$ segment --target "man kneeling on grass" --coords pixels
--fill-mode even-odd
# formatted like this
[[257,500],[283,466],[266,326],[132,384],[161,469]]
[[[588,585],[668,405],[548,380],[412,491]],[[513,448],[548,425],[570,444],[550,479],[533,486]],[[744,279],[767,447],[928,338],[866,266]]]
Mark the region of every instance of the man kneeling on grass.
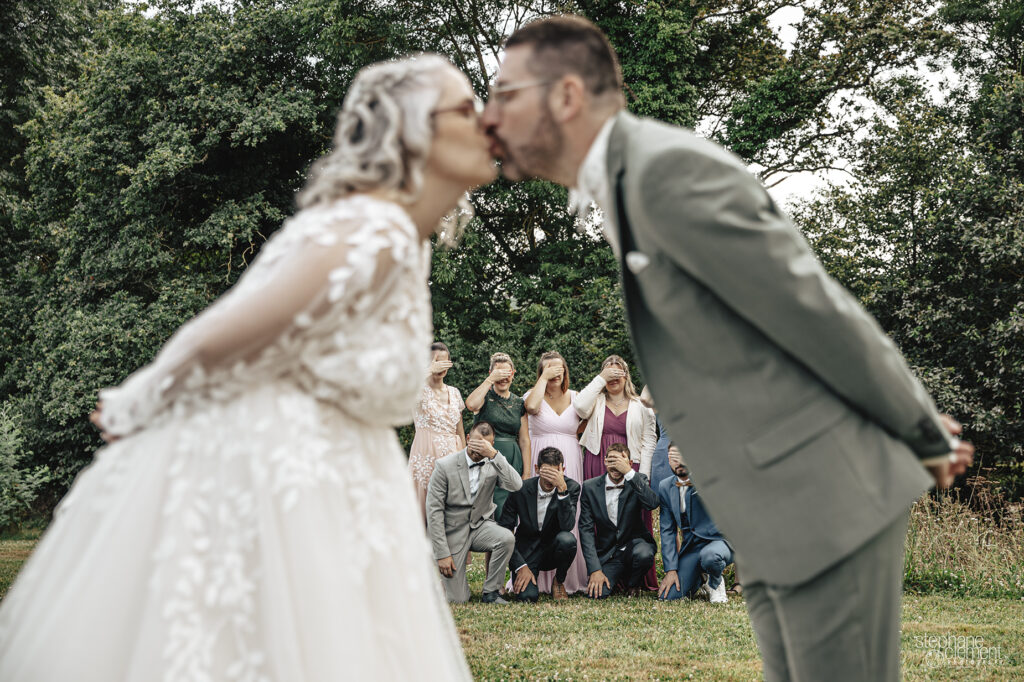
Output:
[[[659,599],[676,600],[685,595],[691,597],[702,593],[712,603],[728,603],[722,572],[733,559],[732,549],[707,512],[689,477],[689,471],[677,446],[671,442],[668,451],[668,460],[674,475],[663,479],[657,487],[661,505],[660,524],[663,563],[665,574],[659,589]],[[676,541],[681,533],[681,541]]]
[[587,592],[591,598],[607,598],[621,578],[631,596],[637,593],[644,575],[654,562],[656,545],[641,516],[641,509],[653,510],[658,507],[658,497],[650,487],[646,476],[632,470],[628,447],[625,443],[615,443],[609,446],[605,459],[606,474],[586,481],[582,487],[579,527],[580,543],[589,576]]
[[470,430],[466,448],[437,460],[429,482],[426,507],[427,513],[427,530],[449,602],[462,603],[470,599],[470,591],[466,574],[466,559],[469,552],[491,552],[492,556],[483,588],[482,601],[486,603],[506,604],[497,592],[504,579],[506,563],[514,546],[514,535],[496,523],[493,517],[496,507],[492,497],[497,484],[507,491],[516,491],[523,485],[520,475],[494,447],[494,429],[488,422],[480,421]]
[[552,446],[539,451],[537,463],[537,477],[525,480],[522,488],[511,495],[506,502],[499,522],[502,527],[515,532],[515,545],[509,566],[513,576],[513,592],[518,600],[536,602],[539,596],[537,574],[543,570],[556,570],[551,594],[555,600],[568,599],[564,584],[569,568],[576,556],[577,543],[572,531],[576,523],[577,502],[580,494],[580,485],[570,478],[564,478],[564,460],[561,451]]

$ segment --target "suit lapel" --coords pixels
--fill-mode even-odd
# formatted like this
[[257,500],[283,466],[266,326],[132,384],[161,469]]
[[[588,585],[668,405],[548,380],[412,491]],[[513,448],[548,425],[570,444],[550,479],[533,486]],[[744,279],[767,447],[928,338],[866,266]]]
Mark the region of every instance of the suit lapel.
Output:
[[607,474],[600,476],[599,483],[595,491],[597,497],[596,504],[592,505],[598,509],[601,516],[607,524],[612,525],[610,517],[607,510],[606,497],[606,493],[605,488],[607,484]]
[[[637,124],[637,119],[627,112],[623,111],[618,114],[609,137],[606,159],[610,199],[611,203],[610,212],[615,218],[618,235],[620,282],[623,291],[626,326],[634,349],[639,349],[634,328],[636,314],[630,309],[639,303],[641,298],[637,283],[633,274],[626,264],[626,255],[635,249],[635,243],[626,211],[624,177],[627,170],[625,166],[625,157],[630,129]],[[646,377],[647,372],[642,363],[643,353],[637,352],[633,355]]]
[[537,517],[537,505],[539,490],[536,479],[528,479],[524,482],[525,494],[523,496],[526,508],[520,512],[526,515],[528,521],[532,521],[533,526],[540,530]]
[[627,482],[623,481],[622,483],[623,487],[619,495],[617,503],[617,536],[621,536],[621,532],[624,528],[623,523],[626,517],[625,512],[632,494]]
[[677,526],[677,528],[682,529],[682,523],[680,503],[679,490],[675,485],[675,481],[674,480],[671,486],[672,494],[670,497],[670,501],[672,509]]
[[466,451],[464,450],[459,452],[456,462],[456,468],[461,481],[466,501],[472,501],[469,479],[469,467],[468,467]]

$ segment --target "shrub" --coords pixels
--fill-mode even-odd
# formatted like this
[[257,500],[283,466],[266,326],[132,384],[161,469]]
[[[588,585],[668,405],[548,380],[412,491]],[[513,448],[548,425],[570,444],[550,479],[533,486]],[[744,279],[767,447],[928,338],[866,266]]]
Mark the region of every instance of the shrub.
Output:
[[39,488],[50,480],[50,473],[47,467],[41,466],[29,469],[20,468],[21,463],[32,455],[23,449],[23,441],[20,429],[7,402],[0,404],[0,531],[6,530],[19,524],[29,516]]

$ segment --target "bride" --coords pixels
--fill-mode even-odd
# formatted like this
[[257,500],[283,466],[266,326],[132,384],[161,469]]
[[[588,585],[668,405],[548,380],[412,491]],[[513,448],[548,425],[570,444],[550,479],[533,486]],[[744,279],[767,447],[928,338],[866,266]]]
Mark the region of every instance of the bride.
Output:
[[154,360],[117,387],[102,391],[95,420],[108,442],[61,502],[53,521],[0,608],[0,681],[296,681],[466,679],[470,678],[431,556],[399,443],[392,427],[410,422],[427,364],[432,330],[428,283],[430,236],[441,225],[441,238],[452,240],[463,222],[449,217],[468,188],[492,181],[496,172],[478,118],[479,105],[466,78],[441,56],[424,55],[368,67],[358,74],[339,113],[333,151],[317,162],[298,201],[300,210],[268,243],[235,287],[174,335]]

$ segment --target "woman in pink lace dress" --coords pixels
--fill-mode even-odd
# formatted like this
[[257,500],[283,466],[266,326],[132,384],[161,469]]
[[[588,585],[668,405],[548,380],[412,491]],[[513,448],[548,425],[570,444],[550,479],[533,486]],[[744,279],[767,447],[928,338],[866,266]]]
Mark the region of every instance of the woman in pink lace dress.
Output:
[[[530,470],[531,475],[535,475],[537,453],[547,447],[554,447],[561,451],[564,457],[565,477],[583,483],[583,455],[576,435],[581,420],[572,405],[577,392],[569,390],[569,370],[564,358],[557,352],[551,351],[542,354],[537,367],[537,381],[534,387],[524,395],[525,405],[527,411],[531,449],[534,454]],[[577,538],[577,556],[569,570],[564,584],[567,594],[585,591],[588,580],[585,564],[578,541],[578,530],[574,527],[572,532]],[[538,590],[550,593],[555,571],[542,571],[538,576]],[[577,523],[580,510],[577,505]]]
[[437,459],[460,450],[467,445],[462,415],[465,405],[459,389],[444,383],[448,370],[452,365],[449,350],[443,342],[436,342],[431,345],[432,361],[426,383],[420,393],[414,420],[416,433],[410,449],[409,467],[418,495],[420,508],[426,521],[425,503],[428,484]]

